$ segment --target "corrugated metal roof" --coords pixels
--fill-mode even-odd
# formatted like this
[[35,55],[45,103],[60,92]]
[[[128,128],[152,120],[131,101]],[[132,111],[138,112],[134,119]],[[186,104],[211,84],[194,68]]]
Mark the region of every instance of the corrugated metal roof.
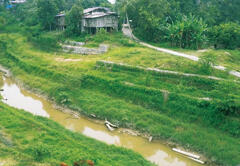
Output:
[[64,12],[63,14],[59,14],[55,16],[57,17],[61,17],[65,16]]
[[99,12],[97,13],[90,14],[88,15],[84,15],[84,18],[88,18],[86,19],[91,18],[97,18],[109,15],[116,15],[116,13],[112,12],[106,13],[100,12],[102,13]]
[[[83,18],[96,18],[105,16],[110,15],[117,15],[117,13],[113,12],[111,12],[109,8],[101,7],[96,7],[92,8],[89,8],[84,10],[84,14]],[[57,16],[56,14],[56,17],[64,17],[66,14],[64,12],[60,12]],[[103,9],[107,12],[92,12],[93,11],[98,9]],[[91,11],[92,13],[90,13]]]
[[89,8],[84,10],[84,14],[85,14],[98,9],[103,9],[107,11],[110,11],[110,9],[105,7],[92,7],[94,8]]

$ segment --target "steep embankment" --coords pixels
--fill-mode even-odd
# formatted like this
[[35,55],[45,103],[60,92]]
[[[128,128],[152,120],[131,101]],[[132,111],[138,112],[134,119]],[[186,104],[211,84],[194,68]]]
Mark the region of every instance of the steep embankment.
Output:
[[[137,67],[140,63],[143,67],[156,67],[163,66],[164,69],[186,71],[201,74],[198,64],[159,53],[150,49],[144,48],[135,43],[130,43],[124,38],[118,34],[117,39],[114,34],[104,38],[106,42],[115,43],[105,55],[92,55],[86,56],[47,52],[39,50],[32,46],[25,39],[22,35],[16,34],[10,34],[5,42],[5,52],[0,57],[0,63],[11,69],[14,75],[28,86],[33,89],[40,91],[59,104],[63,105],[87,115],[94,114],[100,119],[108,119],[121,126],[135,129],[144,133],[152,134],[153,139],[165,139],[180,144],[185,147],[202,153],[217,164],[234,165],[238,164],[240,159],[239,128],[239,84],[231,80],[218,80],[208,79],[204,77],[188,77],[170,74],[171,73],[156,73],[145,70],[141,70]],[[128,62],[131,66],[117,65],[117,63],[112,65],[106,65],[98,60],[107,60],[115,62]],[[228,75],[223,72],[214,70],[212,73],[216,76],[224,77],[228,79]],[[68,59],[68,61],[59,61],[59,58]],[[69,61],[71,59],[78,59],[78,61]]]
[[77,133],[74,133],[64,128],[51,120],[41,117],[32,115],[22,110],[18,110],[10,107],[0,102],[0,163],[7,165],[13,165],[17,166],[24,165],[58,165],[62,162],[72,165],[74,161],[85,160],[90,160],[94,161],[95,165],[104,166],[120,165],[124,166],[129,165],[139,165],[146,166],[151,164],[145,160],[139,155],[129,150],[107,145]]

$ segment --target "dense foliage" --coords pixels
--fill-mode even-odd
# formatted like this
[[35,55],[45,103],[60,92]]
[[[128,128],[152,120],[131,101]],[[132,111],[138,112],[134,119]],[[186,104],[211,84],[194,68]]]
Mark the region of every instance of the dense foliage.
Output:
[[74,5],[68,13],[67,12],[66,19],[66,23],[67,27],[66,30],[66,34],[71,35],[73,34],[78,35],[81,33],[81,23],[83,12],[83,10],[81,6],[79,5]]
[[240,47],[240,25],[236,23],[224,23],[217,26],[215,26],[211,29],[209,33],[211,37],[212,41],[216,48],[234,49],[235,48]]
[[[207,37],[212,41],[212,36],[204,36],[207,34],[204,33],[207,29],[217,25],[229,22],[234,22],[234,24],[230,23],[231,27],[237,30],[239,25],[240,19],[240,2],[237,0],[230,0],[232,1],[224,0],[183,0],[160,0],[156,1],[152,0],[148,1],[142,0],[118,0],[116,4],[116,9],[120,12],[122,17],[125,17],[127,15],[132,22],[130,22],[135,34],[140,38],[152,42],[168,42],[174,44],[179,47],[188,48],[200,48],[206,41]],[[237,34],[235,32],[227,30],[229,36],[234,36]],[[233,49],[240,46],[234,45],[230,47],[228,46],[224,48],[229,48]],[[222,40],[221,36],[218,38],[215,36],[214,40]],[[219,26],[222,27],[223,25]]]
[[[72,13],[73,11],[72,7],[75,5],[79,6],[81,9],[76,9],[80,11],[77,12],[82,12],[82,9],[98,6],[104,6],[111,7],[111,4],[106,0],[53,0],[27,0],[25,3],[16,5],[9,9],[8,10],[9,14],[12,13],[16,18],[18,22],[24,24],[28,26],[35,26],[39,24],[41,25],[44,30],[54,30],[56,27],[56,21],[55,16],[60,12],[64,12],[62,11],[69,12],[72,8]],[[4,9],[1,10],[6,10],[4,6],[6,6],[5,4],[3,5],[0,4],[0,7]],[[70,26],[71,26],[71,30],[72,28],[73,23],[79,16],[73,20]]]
[[55,16],[57,13],[57,7],[55,3],[51,0],[39,0],[37,1],[37,5],[38,11],[37,9],[37,14],[39,18],[39,20],[42,26],[46,29],[52,30],[52,26],[55,20],[54,21]]
[[199,19],[195,17],[192,15],[188,16],[182,16],[181,18],[170,24],[169,23],[166,30],[167,32],[164,39],[168,39],[166,40],[171,41],[171,45],[177,46],[183,48],[193,48],[197,49],[202,47],[201,46],[206,42],[206,35],[205,33],[207,29],[207,25],[204,23],[202,19]]

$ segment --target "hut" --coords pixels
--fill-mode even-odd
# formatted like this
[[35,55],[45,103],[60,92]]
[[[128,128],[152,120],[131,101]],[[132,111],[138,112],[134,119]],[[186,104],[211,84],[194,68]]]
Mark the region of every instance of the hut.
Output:
[[[93,8],[89,8],[84,10],[83,13],[81,29],[82,32],[93,33],[93,34],[97,32],[99,29],[103,28],[107,30],[109,32],[113,30],[118,30],[118,17],[117,13],[113,12],[111,12],[109,8],[101,7],[95,7]],[[59,30],[63,30],[66,28],[65,19],[65,14],[63,13],[58,13],[60,14],[56,15],[56,20],[57,26]]]

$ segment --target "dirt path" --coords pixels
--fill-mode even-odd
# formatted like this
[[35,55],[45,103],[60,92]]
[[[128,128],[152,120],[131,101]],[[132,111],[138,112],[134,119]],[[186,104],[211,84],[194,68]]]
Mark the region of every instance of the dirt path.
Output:
[[[136,41],[140,44],[149,48],[151,48],[161,52],[163,52],[173,55],[182,57],[195,61],[200,61],[198,60],[201,59],[196,56],[186,54],[178,52],[168,49],[157,47],[141,41],[136,37],[134,36],[130,27],[129,24],[123,24],[123,26],[122,31],[124,35]],[[240,72],[239,72],[232,70],[233,71],[229,71],[229,75],[230,74],[239,78],[240,78]],[[228,71],[227,70],[225,67],[221,66],[213,66],[213,68],[224,71]]]

